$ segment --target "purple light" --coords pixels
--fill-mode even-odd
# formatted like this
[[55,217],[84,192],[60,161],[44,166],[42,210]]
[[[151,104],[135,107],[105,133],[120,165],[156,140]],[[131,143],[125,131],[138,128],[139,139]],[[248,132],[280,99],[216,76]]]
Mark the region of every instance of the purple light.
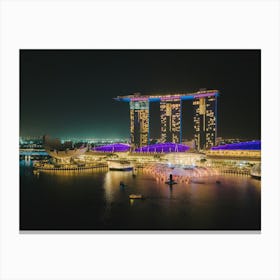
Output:
[[177,93],[161,96],[163,95],[148,95],[138,96],[132,97],[131,95],[125,96],[119,96],[116,98],[114,98],[115,100],[120,101],[128,102],[133,101],[131,102],[138,101],[149,101],[153,102],[158,101],[173,101],[191,99],[196,98],[200,98],[214,96],[218,96],[219,94],[218,90],[205,90],[203,91],[199,91],[192,93]]
[[228,144],[212,147],[211,150],[261,150],[261,141],[247,141],[249,142],[244,142]]
[[134,101],[148,101],[149,98],[147,97],[133,97],[129,100]]
[[160,98],[160,100],[164,101],[173,100],[180,100],[181,96],[175,96],[169,95],[171,96],[165,96]]
[[208,97],[212,96],[216,96],[218,94],[216,93],[206,93],[204,94],[195,94],[194,97],[195,98]]
[[130,149],[130,145],[129,144],[117,143],[113,143],[115,144],[111,144],[100,146],[91,149],[94,151],[107,152],[113,153],[114,152],[126,152]]
[[156,144],[150,145],[135,149],[135,152],[153,152],[160,153],[177,152],[185,152],[190,149],[190,147],[185,145],[172,143],[160,143]]

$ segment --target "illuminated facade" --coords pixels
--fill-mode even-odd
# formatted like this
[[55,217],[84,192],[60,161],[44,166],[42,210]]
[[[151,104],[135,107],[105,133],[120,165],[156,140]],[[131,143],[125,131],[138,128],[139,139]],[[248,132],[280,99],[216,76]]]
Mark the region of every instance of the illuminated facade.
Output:
[[196,98],[195,96],[193,103],[194,115],[193,119],[194,123],[194,133],[195,147],[197,150],[201,150],[208,149],[215,146],[217,131],[216,124],[217,124],[216,120],[217,96],[209,96],[202,98]]
[[91,149],[92,151],[103,152],[107,152],[111,153],[118,152],[126,152],[130,150],[130,146],[129,144],[121,143],[116,143],[112,144],[109,144],[95,147]]
[[149,102],[160,102],[161,135],[161,143],[181,143],[182,139],[181,109],[182,100],[193,100],[194,114],[194,128],[195,148],[198,150],[210,148],[215,145],[216,134],[217,132],[216,126],[217,122],[216,115],[217,97],[220,93],[216,90],[202,90],[192,93],[176,93],[164,94],[142,95],[138,93],[133,95],[121,96],[114,98],[116,101],[129,102],[130,106],[130,127],[131,143],[133,148],[142,147],[149,144]]
[[253,140],[255,141],[250,141],[235,143],[233,143],[221,145],[216,146],[211,148],[211,150],[247,150],[255,150],[253,151],[261,150],[261,141],[259,140]]
[[161,142],[164,143],[169,142],[176,143],[180,143],[181,141],[181,101],[179,98],[178,100],[166,101],[161,101],[160,103],[160,107],[161,129]]
[[148,145],[149,141],[149,101],[147,100],[141,100],[137,101],[130,101],[130,129],[131,145],[135,148],[143,146]]
[[146,153],[163,153],[180,152],[184,152],[188,150],[189,150],[189,146],[180,144],[170,143],[159,143],[157,144],[149,145],[139,148],[135,149],[135,152]]

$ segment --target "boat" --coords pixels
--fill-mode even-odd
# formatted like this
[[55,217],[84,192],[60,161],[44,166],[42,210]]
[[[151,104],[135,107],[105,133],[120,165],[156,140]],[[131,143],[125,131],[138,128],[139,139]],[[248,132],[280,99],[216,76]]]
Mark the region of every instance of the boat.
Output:
[[205,184],[205,182],[203,181],[195,181],[191,180],[191,183],[200,184]]
[[125,183],[121,181],[120,183],[120,187],[126,187],[126,185],[124,184]]
[[187,165],[189,166],[184,166],[183,169],[186,170],[191,170],[195,169],[195,166],[191,165]]
[[108,160],[108,164],[109,170],[118,171],[129,171],[133,170],[133,166],[129,161],[123,160]]
[[256,179],[261,180],[261,175],[260,174],[252,173],[250,174],[252,178]]
[[217,184],[221,184],[221,181],[217,180],[216,183]]
[[144,196],[141,194],[130,194],[129,197],[129,199],[144,199]]

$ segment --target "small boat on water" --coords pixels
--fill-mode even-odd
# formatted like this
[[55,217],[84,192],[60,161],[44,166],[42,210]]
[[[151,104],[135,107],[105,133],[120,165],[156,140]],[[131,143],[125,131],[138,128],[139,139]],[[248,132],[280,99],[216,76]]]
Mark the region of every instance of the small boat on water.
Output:
[[192,179],[191,183],[200,184],[205,184],[205,182],[203,181],[193,181]]
[[195,166],[191,165],[187,165],[189,166],[184,166],[183,169],[186,170],[191,170],[195,169]]
[[221,184],[221,181],[217,180],[216,183],[217,184]]
[[129,197],[129,199],[144,199],[144,196],[141,194],[130,194]]
[[133,166],[129,161],[123,160],[108,160],[108,164],[109,170],[118,171],[129,171],[133,170]]
[[124,184],[125,183],[121,181],[120,183],[120,187],[126,187],[126,185]]

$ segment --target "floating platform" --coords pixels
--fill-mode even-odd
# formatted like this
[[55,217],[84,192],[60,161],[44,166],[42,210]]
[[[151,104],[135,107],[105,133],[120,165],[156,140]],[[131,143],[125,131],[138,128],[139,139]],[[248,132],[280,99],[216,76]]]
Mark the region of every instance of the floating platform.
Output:
[[177,182],[173,180],[169,181],[171,180],[169,180],[165,182],[165,184],[172,185],[177,184]]
[[129,197],[129,199],[144,199],[144,196],[141,194],[130,194]]
[[34,167],[34,174],[37,170],[37,172],[42,171],[76,171],[87,170],[101,168],[107,168],[108,166],[104,164],[105,165],[99,165],[78,167],[79,166],[73,167],[50,167],[38,166]]
[[205,182],[203,181],[192,181],[189,183],[201,184],[205,184]]
[[132,171],[133,169],[133,167],[119,168],[109,167],[109,170],[112,171]]
[[114,171],[131,171],[133,170],[133,166],[129,161],[123,160],[108,160],[108,164],[109,170]]

